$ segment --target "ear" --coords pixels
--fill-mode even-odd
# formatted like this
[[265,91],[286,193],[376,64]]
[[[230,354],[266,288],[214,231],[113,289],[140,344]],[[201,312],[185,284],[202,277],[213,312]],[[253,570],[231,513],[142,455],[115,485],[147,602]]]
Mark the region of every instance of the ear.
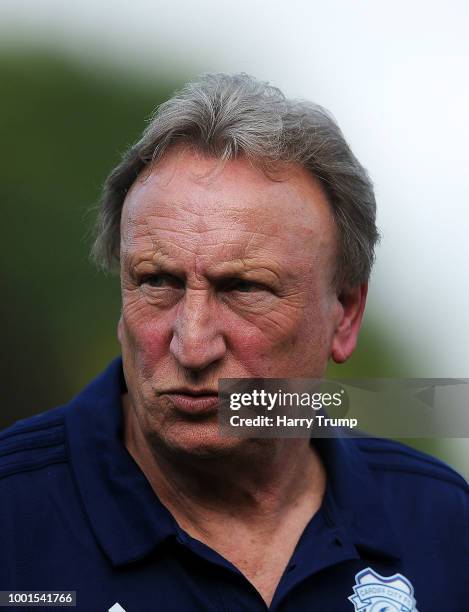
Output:
[[117,325],[117,337],[120,344],[122,345],[123,339],[123,332],[124,334],[123,325],[124,325],[123,320],[123,315],[121,310],[121,314]]
[[341,306],[340,317],[336,327],[332,342],[331,351],[331,357],[337,363],[343,363],[349,358],[355,349],[359,331],[364,312],[368,287],[367,282],[352,288],[343,288],[337,298]]

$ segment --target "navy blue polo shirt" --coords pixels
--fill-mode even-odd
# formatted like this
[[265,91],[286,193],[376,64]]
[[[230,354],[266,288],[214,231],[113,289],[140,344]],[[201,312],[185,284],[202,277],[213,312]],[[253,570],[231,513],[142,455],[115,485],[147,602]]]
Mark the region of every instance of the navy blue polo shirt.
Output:
[[371,439],[314,440],[327,471],[327,490],[321,507],[305,529],[279,583],[269,609],[251,583],[228,560],[181,529],[160,501],[124,446],[121,395],[125,388],[121,359],[116,359],[101,376],[67,405],[17,423],[0,434],[0,590],[77,591],[77,609],[88,612],[218,611],[226,612],[274,610],[280,612],[410,612],[461,612],[469,610],[468,485],[461,476],[439,461],[391,441]]

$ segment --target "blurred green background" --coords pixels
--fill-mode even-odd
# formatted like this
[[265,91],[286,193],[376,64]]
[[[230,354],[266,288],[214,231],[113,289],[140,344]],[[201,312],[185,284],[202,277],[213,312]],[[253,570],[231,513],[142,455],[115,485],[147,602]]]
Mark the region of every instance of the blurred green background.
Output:
[[92,226],[103,180],[128,145],[138,136],[153,108],[171,92],[174,86],[166,82],[146,84],[94,67],[87,67],[61,57],[57,53],[5,51],[0,55],[0,118],[2,147],[1,180],[4,238],[2,319],[3,325],[4,398],[1,425],[65,401],[100,371],[110,358],[119,352],[114,330],[119,312],[119,290],[117,278],[96,272],[89,259]]
[[[104,368],[119,351],[115,331],[119,310],[119,288],[117,278],[97,272],[89,260],[91,230],[102,183],[125,149],[139,136],[149,115],[180,83],[164,77],[144,81],[126,74],[77,62],[55,52],[4,50],[0,53],[0,118],[2,145],[1,179],[4,252],[2,271],[3,298],[0,303],[3,326],[3,407],[0,416],[0,428],[14,421],[67,401]],[[382,332],[379,321],[367,316],[357,352],[346,365],[331,368],[329,375],[344,377],[412,377],[415,373],[409,353]],[[445,444],[440,440],[405,440],[427,451],[448,460]]]

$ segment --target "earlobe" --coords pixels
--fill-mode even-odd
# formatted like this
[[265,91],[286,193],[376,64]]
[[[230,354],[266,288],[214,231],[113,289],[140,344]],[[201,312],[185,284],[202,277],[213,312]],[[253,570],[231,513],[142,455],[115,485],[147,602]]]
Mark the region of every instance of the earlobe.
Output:
[[123,339],[123,315],[121,311],[121,314],[117,324],[117,337],[120,344],[122,345]]
[[337,363],[343,363],[349,358],[355,349],[363,315],[365,306],[368,287],[368,283],[364,283],[352,288],[343,289],[337,298],[341,305],[341,317],[336,327],[332,342],[331,351],[331,357]]

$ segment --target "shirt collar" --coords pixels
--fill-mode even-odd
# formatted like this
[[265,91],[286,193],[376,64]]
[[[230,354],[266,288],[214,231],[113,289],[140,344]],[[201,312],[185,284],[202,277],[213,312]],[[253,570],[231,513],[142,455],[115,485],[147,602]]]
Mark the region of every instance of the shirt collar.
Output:
[[[93,531],[103,551],[114,565],[129,563],[147,556],[164,541],[179,534],[179,530],[173,517],[156,496],[147,480],[125,447],[123,441],[123,421],[121,395],[126,389],[120,356],[112,362],[105,371],[69,404],[66,419],[71,466],[82,501]],[[341,531],[357,549],[398,558],[400,554],[383,502],[379,494],[379,487],[353,438],[314,439],[314,444],[323,460],[327,475],[327,489],[322,509],[329,523]]]
[[333,438],[317,438],[313,442],[325,466],[327,477],[327,487],[322,509],[330,523],[339,527],[345,532],[360,552],[386,556],[398,560],[401,556],[401,550],[398,544],[398,540],[382,498],[380,484],[370,469],[355,439],[346,437],[337,437]]

